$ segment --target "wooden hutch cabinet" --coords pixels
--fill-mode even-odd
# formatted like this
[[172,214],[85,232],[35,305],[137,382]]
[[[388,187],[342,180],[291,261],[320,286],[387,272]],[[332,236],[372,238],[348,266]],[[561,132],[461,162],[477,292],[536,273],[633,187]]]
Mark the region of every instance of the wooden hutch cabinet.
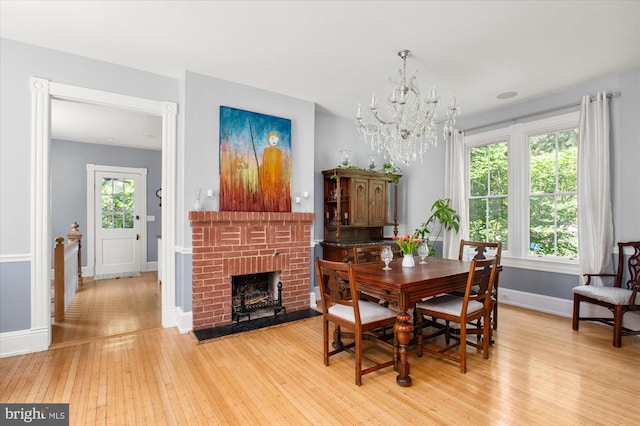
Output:
[[345,168],[336,168],[323,171],[324,183],[324,240],[321,244],[323,248],[324,259],[335,261],[347,261],[352,260],[353,247],[381,244],[384,240],[384,226],[393,226],[394,235],[397,235],[397,188],[400,175]]

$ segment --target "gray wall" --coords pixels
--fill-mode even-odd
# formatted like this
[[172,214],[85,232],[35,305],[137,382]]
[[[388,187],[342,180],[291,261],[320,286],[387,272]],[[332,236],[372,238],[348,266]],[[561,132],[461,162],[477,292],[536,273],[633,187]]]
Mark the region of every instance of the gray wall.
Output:
[[30,264],[27,262],[0,262],[0,333],[24,329],[26,324],[30,324]]
[[[399,234],[412,233],[423,222],[427,220],[430,215],[430,208],[434,201],[444,196],[444,185],[445,145],[441,139],[436,147],[430,148],[422,163],[418,160],[410,166],[401,166],[401,178],[398,193]],[[365,167],[369,156],[374,155],[379,168],[389,160],[384,158],[383,154],[378,154],[369,147],[360,137],[356,131],[354,121],[340,118],[322,113],[316,113],[315,182],[316,206],[322,206],[322,199],[323,177],[320,171],[337,167],[339,160],[340,150],[347,149],[352,151],[353,164],[359,167]],[[322,217],[317,217],[314,237],[319,240],[323,240],[323,224]],[[392,227],[387,227],[385,231],[385,236],[393,236]],[[321,213],[321,207],[317,207]]]
[[[620,92],[621,96],[611,101],[612,194],[615,241],[640,240],[640,221],[637,216],[640,211],[640,198],[636,196],[638,179],[638,161],[640,157],[640,68],[622,73],[603,77],[578,84],[567,89],[531,100],[480,114],[464,115],[464,96],[460,94],[462,113],[457,121],[456,128],[463,129],[491,123],[563,105],[579,102],[583,95],[592,95],[599,91]],[[417,162],[409,167],[402,167],[399,196],[399,233],[410,232],[429,216],[429,210],[433,202],[444,195],[444,172],[445,152],[444,143],[440,143],[437,147],[430,149],[423,163]],[[319,171],[337,166],[340,149],[351,149],[357,166],[363,167],[367,158],[372,152],[357,135],[353,121],[318,113],[316,117],[316,144],[315,179],[316,205],[321,206],[322,176]],[[506,267],[500,277],[500,287],[571,300],[571,288],[578,284],[578,276]],[[315,238],[322,241],[322,218],[316,218]],[[580,109],[578,105],[572,109],[529,118],[532,120]],[[385,229],[385,235],[391,235],[391,229]],[[317,248],[316,254],[321,256],[321,249]],[[497,127],[493,126],[480,130],[484,131]],[[378,159],[384,161],[383,155],[378,155]]]
[[157,246],[157,237],[161,232],[161,208],[154,192],[161,187],[161,151],[149,150],[57,140],[52,140],[51,151],[51,226],[53,238],[65,237],[70,230],[70,224],[77,220],[80,225],[80,230],[83,234],[82,259],[83,267],[88,265],[86,241],[88,220],[87,215],[87,164],[141,168],[147,168],[147,216],[155,216],[155,221],[147,222],[147,262],[154,262],[158,261]]
[[0,190],[0,329],[4,332],[10,331],[27,330],[31,327],[30,313],[31,209],[30,201],[31,185],[31,93],[30,77],[44,78],[57,82],[154,100],[178,102],[179,80],[120,66],[0,38],[0,94]]
[[[363,166],[371,150],[355,134],[353,121],[314,112],[314,103],[185,71],[182,78],[174,79],[103,62],[7,40],[0,38],[0,94],[0,232],[0,332],[30,329],[30,265],[31,115],[30,77],[38,77],[57,82],[145,98],[178,102],[177,206],[176,301],[184,312],[191,311],[191,236],[186,213],[192,208],[197,188],[218,190],[218,130],[219,106],[224,105],[292,119],[292,148],[293,162],[292,195],[310,191],[312,201],[321,198],[320,171],[337,165],[339,149],[352,149],[355,164]],[[620,91],[622,96],[612,101],[612,143],[614,222],[616,240],[640,239],[640,222],[637,218],[640,207],[640,199],[633,196],[638,179],[637,162],[640,157],[640,70],[636,69],[622,74],[603,77],[524,103],[478,115],[460,117],[457,128],[465,128],[577,101],[585,94],[592,94],[599,90]],[[401,232],[411,231],[427,218],[430,205],[444,194],[444,143],[431,150],[424,162],[402,170],[403,177],[399,196]],[[566,298],[574,277],[530,271],[525,273],[504,271],[501,287]],[[313,235],[317,239],[322,239],[322,228],[316,224]],[[302,211],[314,211],[313,202]],[[464,109],[464,96],[460,94],[459,98]],[[217,199],[213,199],[212,207],[217,209]]]
[[[640,239],[640,198],[636,196],[638,180],[638,162],[640,158],[640,68],[619,74],[611,75],[578,84],[562,91],[508,107],[474,115],[461,115],[456,127],[463,129],[492,123],[564,105],[580,102],[583,95],[594,95],[599,91],[620,92],[621,96],[611,100],[610,105],[611,127],[611,155],[613,219],[614,223],[614,242],[636,240]],[[505,268],[500,278],[500,287],[565,299],[572,299],[571,289],[579,283],[578,276],[515,268]],[[522,121],[530,121],[579,109],[579,105],[562,111],[535,116]],[[467,133],[471,134],[503,126],[503,124]],[[614,254],[614,261],[618,258]]]
[[293,199],[306,191],[310,193],[309,201],[301,204],[300,209],[295,211],[314,211],[314,147],[315,103],[187,71],[181,81],[181,107],[183,113],[180,118],[178,144],[178,180],[177,185],[178,207],[177,216],[176,291],[177,306],[184,312],[191,312],[191,231],[187,213],[193,209],[197,190],[213,189],[216,197],[204,201],[203,210],[217,210],[219,203],[219,106],[227,106],[254,112],[291,119],[291,141],[292,163],[291,193]]

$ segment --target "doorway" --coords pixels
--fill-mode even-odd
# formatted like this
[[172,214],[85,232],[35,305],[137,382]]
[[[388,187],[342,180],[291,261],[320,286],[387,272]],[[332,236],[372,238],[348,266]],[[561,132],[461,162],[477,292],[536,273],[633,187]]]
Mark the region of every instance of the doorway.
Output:
[[50,111],[51,99],[57,99],[96,104],[162,116],[162,185],[163,191],[162,214],[162,226],[163,248],[158,257],[162,266],[163,285],[161,290],[162,310],[162,326],[167,327],[175,326],[177,322],[175,299],[175,198],[176,176],[176,124],[177,107],[175,103],[156,101],[51,82],[41,78],[31,78],[32,98],[32,124],[33,146],[31,169],[33,173],[31,197],[32,215],[31,244],[33,248],[31,267],[31,331],[33,339],[32,350],[46,350],[52,342],[50,297],[51,244],[50,205],[50,136],[51,116]]
[[95,280],[123,277],[140,276],[142,259],[146,262],[146,220],[140,218],[146,218],[146,180],[147,170],[143,168],[139,169],[111,166],[87,165],[87,183],[88,217],[93,218],[88,223],[94,223],[89,235],[88,244],[93,245],[95,256],[88,261],[95,261]]

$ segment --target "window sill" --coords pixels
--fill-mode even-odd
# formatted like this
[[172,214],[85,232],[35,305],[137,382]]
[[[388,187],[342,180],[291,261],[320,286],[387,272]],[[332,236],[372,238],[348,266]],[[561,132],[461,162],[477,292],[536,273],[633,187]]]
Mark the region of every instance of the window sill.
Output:
[[568,261],[552,260],[541,258],[518,258],[503,256],[501,262],[502,266],[535,270],[555,273],[559,273],[579,276],[579,265],[577,260]]

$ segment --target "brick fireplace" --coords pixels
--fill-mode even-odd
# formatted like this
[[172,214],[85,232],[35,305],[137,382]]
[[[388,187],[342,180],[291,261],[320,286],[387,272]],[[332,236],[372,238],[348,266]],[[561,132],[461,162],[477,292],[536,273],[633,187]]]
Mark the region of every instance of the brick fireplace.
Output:
[[242,212],[191,211],[189,215],[192,232],[192,299],[193,329],[198,330],[230,324],[232,320],[232,276],[270,272],[279,272],[282,285],[282,303],[288,313],[310,308],[310,256],[311,226],[316,213]]

